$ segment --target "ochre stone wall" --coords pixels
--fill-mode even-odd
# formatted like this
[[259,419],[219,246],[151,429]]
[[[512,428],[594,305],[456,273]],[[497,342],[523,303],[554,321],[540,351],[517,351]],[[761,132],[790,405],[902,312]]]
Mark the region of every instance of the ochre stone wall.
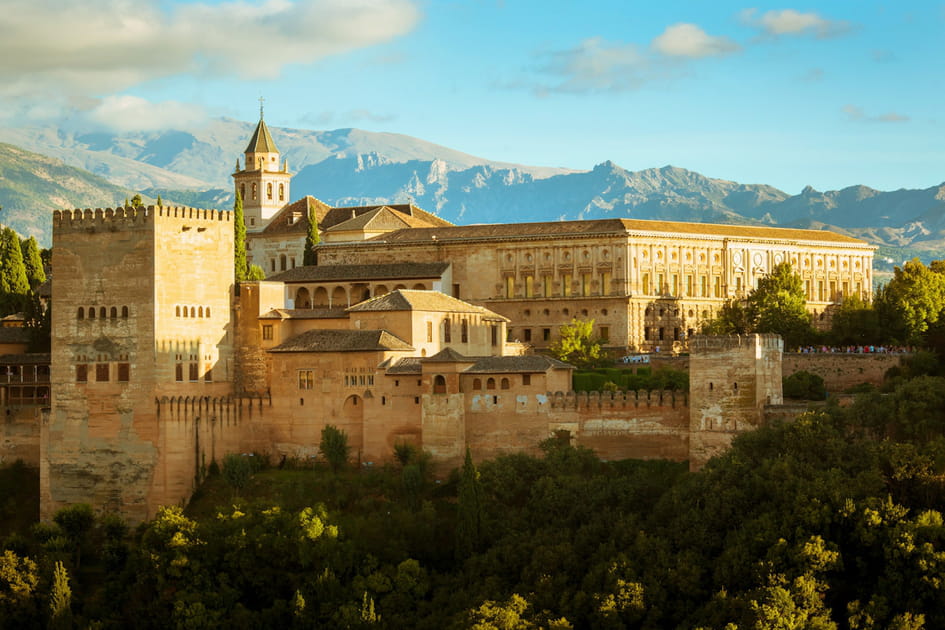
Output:
[[21,459],[28,466],[38,468],[40,459],[40,444],[42,417],[42,408],[37,406],[0,407],[0,466],[7,465]]
[[849,388],[866,382],[877,386],[882,384],[886,371],[893,367],[901,365],[904,357],[909,356],[902,354],[810,353],[784,353],[783,358],[782,370],[785,378],[798,371],[805,371],[818,375],[824,379],[827,390],[831,394],[838,394]]

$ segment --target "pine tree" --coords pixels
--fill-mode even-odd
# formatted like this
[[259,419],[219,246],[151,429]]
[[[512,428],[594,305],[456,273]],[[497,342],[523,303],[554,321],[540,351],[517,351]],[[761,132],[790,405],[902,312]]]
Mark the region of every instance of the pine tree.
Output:
[[482,494],[478,471],[472,460],[470,451],[467,447],[459,485],[457,525],[456,530],[456,554],[457,560],[462,561],[477,550],[481,541],[482,513],[481,496]]
[[243,212],[243,201],[239,190],[236,190],[233,210],[234,236],[234,265],[236,282],[244,281],[248,279],[248,266],[245,246],[246,236],[246,230]]
[[56,629],[68,629],[73,627],[72,618],[71,603],[72,595],[67,571],[61,562],[57,561],[55,566],[49,601],[50,622],[47,628]]
[[131,207],[138,208],[143,206],[143,202],[141,194],[135,194],[131,201]]
[[18,312],[24,308],[30,288],[23,259],[19,237],[13,229],[5,226],[0,234],[0,314],[4,315]]
[[34,237],[32,235],[27,239],[21,241],[21,250],[26,272],[28,282],[31,288],[34,289],[41,284],[46,281],[46,277],[38,245]]
[[320,243],[320,239],[318,227],[317,217],[315,212],[310,206],[308,214],[308,222],[307,235],[304,248],[303,259],[303,265],[316,265],[316,260],[315,247]]

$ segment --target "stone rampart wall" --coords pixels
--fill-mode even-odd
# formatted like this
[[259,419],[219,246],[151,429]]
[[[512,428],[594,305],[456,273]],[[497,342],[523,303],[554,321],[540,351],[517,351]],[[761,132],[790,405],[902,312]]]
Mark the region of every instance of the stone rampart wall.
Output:
[[26,465],[33,467],[39,467],[40,452],[41,416],[42,410],[41,406],[19,406],[0,408],[0,466],[9,464],[21,459]]
[[782,363],[782,371],[785,378],[798,371],[807,371],[820,376],[824,379],[827,390],[831,394],[839,393],[849,388],[865,382],[875,385],[880,385],[887,370],[900,364],[907,355],[901,354],[815,353],[784,353]]

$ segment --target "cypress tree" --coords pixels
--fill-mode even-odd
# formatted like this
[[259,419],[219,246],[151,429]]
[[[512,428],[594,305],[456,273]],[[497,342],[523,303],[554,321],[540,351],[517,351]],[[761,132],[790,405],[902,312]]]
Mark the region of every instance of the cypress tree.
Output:
[[156,199],[156,205],[158,208],[162,207],[163,203],[162,202],[162,198],[160,194],[159,193]]
[[39,285],[46,281],[46,277],[38,245],[34,237],[30,236],[28,239],[21,241],[21,249],[28,282],[30,287],[34,289]]
[[0,234],[0,314],[4,315],[18,312],[23,308],[30,289],[22,254],[19,236],[12,228],[5,227]]
[[67,571],[61,562],[57,561],[55,566],[49,601],[49,608],[50,618],[48,628],[55,629],[65,629],[73,627],[71,604],[72,595]]
[[470,451],[467,447],[459,485],[457,523],[455,540],[456,544],[456,559],[461,561],[468,557],[478,549],[481,540],[482,514],[481,496],[482,494],[478,471],[472,460]]
[[316,212],[309,206],[308,217],[308,222],[307,235],[304,248],[303,259],[303,265],[316,265],[316,259],[315,248],[320,242]]
[[248,266],[245,246],[246,236],[246,230],[243,212],[243,201],[239,190],[237,189],[235,194],[235,198],[233,210],[234,236],[234,262],[235,278],[236,282],[244,281],[248,279]]

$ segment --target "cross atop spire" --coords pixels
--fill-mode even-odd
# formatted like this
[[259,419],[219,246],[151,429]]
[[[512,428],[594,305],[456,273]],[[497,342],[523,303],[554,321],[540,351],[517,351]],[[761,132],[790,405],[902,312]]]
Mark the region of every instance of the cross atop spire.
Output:
[[264,120],[263,119],[264,113],[263,105],[264,107],[264,97],[260,96],[259,98],[260,106],[260,121]]

